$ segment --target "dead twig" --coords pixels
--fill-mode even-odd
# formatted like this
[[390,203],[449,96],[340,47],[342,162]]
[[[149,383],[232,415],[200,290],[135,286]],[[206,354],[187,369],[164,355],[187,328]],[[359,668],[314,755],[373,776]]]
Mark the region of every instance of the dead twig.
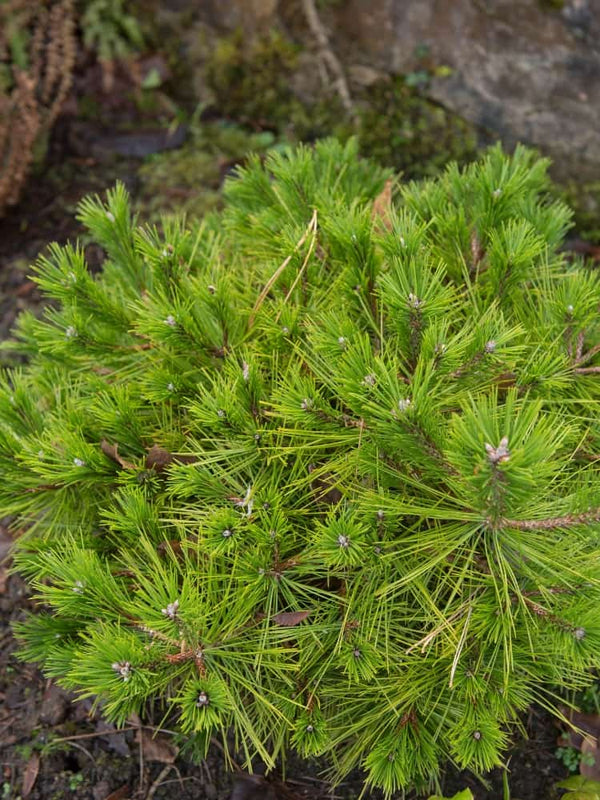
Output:
[[146,800],[152,800],[158,789],[162,784],[165,777],[170,773],[173,768],[172,764],[167,764],[161,771],[155,780],[150,787],[146,796]]
[[330,46],[328,37],[317,12],[314,0],[302,0],[303,11],[310,30],[316,41],[321,64],[328,66],[334,80],[334,85],[344,107],[355,123],[357,120],[357,113],[349,89],[342,65]]

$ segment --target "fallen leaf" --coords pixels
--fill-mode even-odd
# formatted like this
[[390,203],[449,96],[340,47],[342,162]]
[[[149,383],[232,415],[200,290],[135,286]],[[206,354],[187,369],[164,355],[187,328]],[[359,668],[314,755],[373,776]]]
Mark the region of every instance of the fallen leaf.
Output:
[[122,458],[118,452],[118,444],[110,444],[106,439],[102,439],[100,446],[103,453],[109,458],[118,464],[124,469],[136,469],[136,465]]
[[160,472],[172,463],[190,464],[199,461],[196,456],[189,454],[174,454],[158,445],[154,445],[148,452],[146,458],[146,468]]
[[384,187],[373,203],[371,217],[374,222],[379,221],[385,229],[390,230],[393,228],[390,212],[392,204],[392,191],[393,179],[390,178],[386,180]]
[[272,617],[273,621],[282,626],[288,627],[292,627],[297,625],[306,619],[310,615],[311,611],[300,611],[296,612],[282,612],[277,614]]
[[173,462],[173,456],[169,451],[157,445],[153,445],[151,449],[148,452],[146,458],[146,469],[155,469],[155,471],[160,472],[170,464]]
[[130,791],[129,785],[125,784],[125,785],[114,791],[109,794],[104,800],[125,800],[129,797]]
[[141,737],[144,758],[149,761],[154,761],[166,764],[173,764],[178,753],[178,749],[169,738],[159,735],[155,735],[149,730],[143,728],[136,732],[135,740],[139,742]]
[[34,786],[39,773],[40,761],[40,757],[38,752],[33,752],[28,761],[24,772],[22,788],[22,794],[23,798],[28,797]]
[[585,777],[596,781],[600,780],[600,750],[597,738],[587,737],[583,741],[581,747],[581,752],[582,756],[579,767],[580,774]]

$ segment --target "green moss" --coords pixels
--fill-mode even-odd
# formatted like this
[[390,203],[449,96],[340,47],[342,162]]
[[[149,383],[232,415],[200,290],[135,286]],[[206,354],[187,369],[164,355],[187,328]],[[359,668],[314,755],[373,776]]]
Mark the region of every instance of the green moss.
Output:
[[407,84],[402,76],[386,81],[382,81],[369,89],[369,101],[360,114],[359,142],[363,154],[412,178],[435,175],[450,159],[465,163],[475,157],[477,146],[477,140],[474,128],[461,118],[428,99]]
[[[332,134],[344,139],[358,132],[361,152],[404,173],[408,178],[435,175],[449,160],[468,161],[475,156],[477,145],[475,130],[466,122],[425,97],[420,91],[423,81],[415,82],[415,73],[379,82],[355,98],[360,112],[357,132],[337,96],[320,96],[305,104],[293,93],[291,77],[298,65],[299,47],[274,31],[246,46],[239,32],[219,41],[215,47],[206,69],[207,82],[213,92],[216,111],[242,124],[275,130],[294,140],[312,140]],[[423,72],[426,83],[429,79],[429,72]]]
[[225,175],[234,164],[242,160],[250,152],[264,152],[277,143],[275,135],[268,131],[253,133],[233,124],[221,123],[193,124],[191,140],[183,147],[177,150],[157,154],[146,161],[139,170],[141,185],[139,205],[143,215],[154,220],[162,213],[181,211],[192,217],[199,217],[219,207],[221,200],[220,188]]
[[552,10],[559,11],[563,9],[565,5],[565,0],[538,0],[540,6],[545,10]]
[[297,64],[299,48],[275,30],[245,46],[242,32],[238,31],[230,36],[219,40],[206,69],[206,80],[216,99],[216,103],[221,113],[242,123],[249,123],[265,127],[283,124],[297,105],[290,86],[290,78]]
[[600,181],[584,183],[570,182],[562,189],[562,197],[573,209],[576,230],[582,238],[595,244],[600,244]]

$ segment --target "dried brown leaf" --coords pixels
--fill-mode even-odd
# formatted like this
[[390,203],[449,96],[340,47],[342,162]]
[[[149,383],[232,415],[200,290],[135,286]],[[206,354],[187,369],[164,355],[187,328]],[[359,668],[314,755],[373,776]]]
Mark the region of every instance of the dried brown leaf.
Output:
[[136,732],[135,740],[139,743],[141,735],[141,742],[145,759],[149,761],[154,761],[166,764],[173,764],[178,754],[178,749],[169,738],[159,735],[161,734],[153,735],[152,731],[143,728]]
[[196,456],[189,454],[174,454],[164,448],[154,444],[147,454],[146,459],[146,468],[160,472],[172,463],[190,464],[199,461]]
[[122,458],[118,452],[118,444],[110,444],[106,439],[102,439],[100,446],[103,453],[109,458],[118,464],[124,469],[136,469],[136,465]]
[[581,758],[579,768],[580,774],[586,777],[597,781],[600,780],[600,746],[599,748],[597,738],[585,737],[581,747],[582,756],[587,756]]
[[127,800],[130,795],[130,788],[128,784],[125,785],[115,790],[108,795],[104,800]]
[[386,180],[384,187],[373,203],[371,217],[374,222],[380,222],[387,231],[391,230],[393,226],[390,213],[392,205],[392,190],[393,180],[390,178]]
[[282,612],[277,614],[272,617],[273,621],[282,626],[291,627],[298,625],[308,617],[311,612],[309,611],[287,612]]
[[28,761],[24,772],[22,788],[22,794],[23,798],[28,797],[34,786],[38,776],[40,765],[40,757],[39,753],[34,751]]
[[154,469],[159,472],[165,469],[173,460],[172,454],[167,450],[157,445],[153,445],[151,449],[148,452],[146,458],[146,469]]

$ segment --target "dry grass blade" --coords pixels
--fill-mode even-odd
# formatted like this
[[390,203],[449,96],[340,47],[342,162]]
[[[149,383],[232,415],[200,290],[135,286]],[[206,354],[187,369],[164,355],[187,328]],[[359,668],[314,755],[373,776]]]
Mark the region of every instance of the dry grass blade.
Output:
[[[313,240],[309,251],[308,258],[314,246],[314,242],[317,226],[317,210],[315,209],[308,225],[304,233],[296,245],[293,251],[281,264],[269,279],[263,288],[254,306],[248,322],[248,330],[252,327],[257,315],[269,292],[287,266],[288,266],[294,254],[302,247],[310,233],[313,232]],[[299,274],[302,272],[308,259],[305,260]],[[296,285],[298,277],[292,287]],[[286,299],[290,296],[288,292]]]

